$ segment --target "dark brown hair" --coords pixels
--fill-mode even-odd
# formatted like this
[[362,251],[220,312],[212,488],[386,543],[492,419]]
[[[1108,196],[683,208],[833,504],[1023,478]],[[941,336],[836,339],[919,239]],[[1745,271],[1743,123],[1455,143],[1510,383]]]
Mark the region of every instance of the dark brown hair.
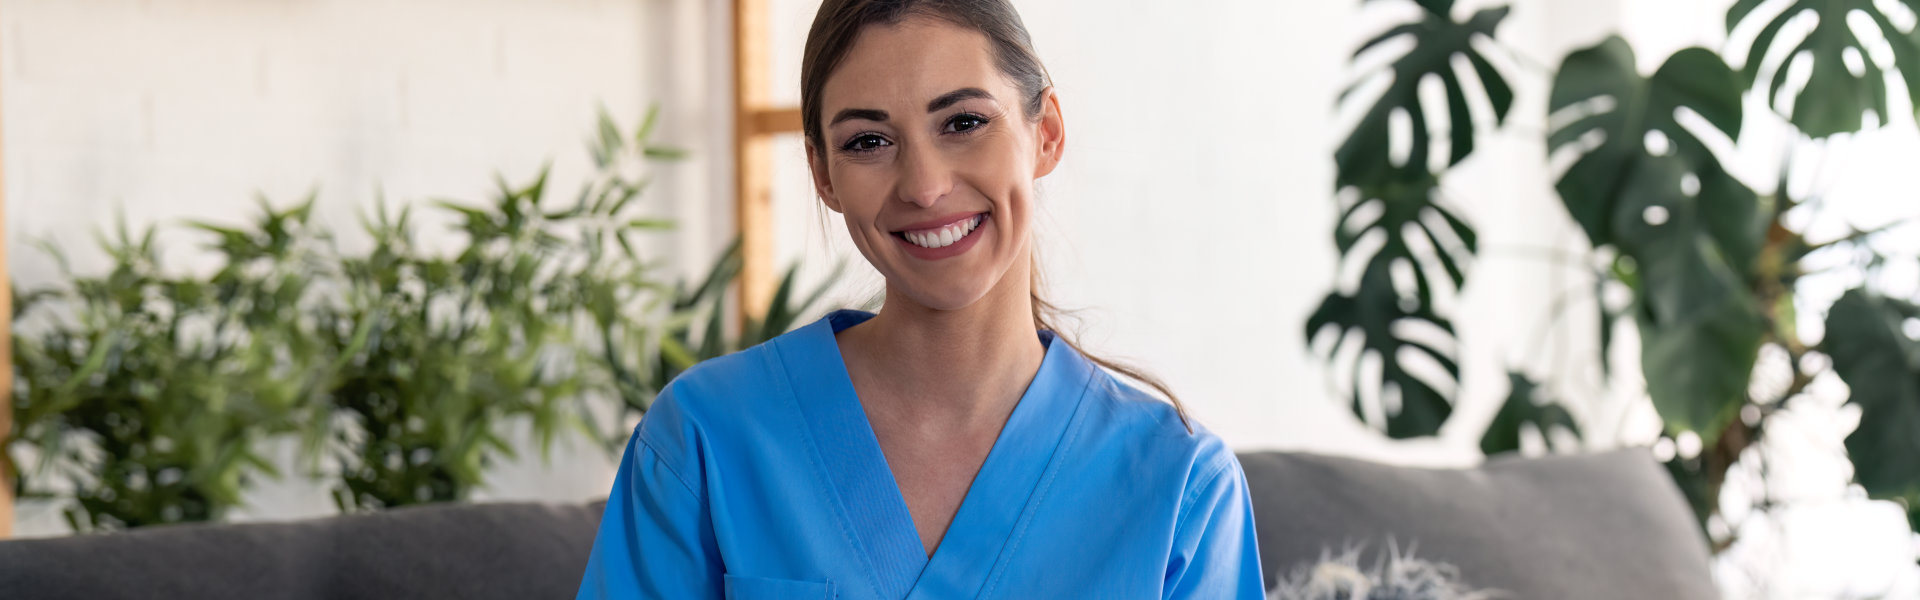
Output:
[[[910,17],[933,17],[983,34],[988,40],[999,71],[1016,85],[1025,100],[1021,107],[1030,121],[1040,119],[1051,80],[1034,49],[1028,32],[1009,0],[825,0],[812,24],[804,49],[801,74],[802,122],[806,142],[821,156],[828,150],[823,141],[821,98],[827,77],[835,70],[865,28],[872,25],[895,25]],[[1042,297],[1040,273],[1036,259],[1030,265],[1031,304],[1035,329],[1050,331],[1095,364],[1154,388],[1171,402],[1183,424],[1192,431],[1183,403],[1162,380],[1137,368],[1087,353],[1068,335],[1052,326],[1066,313]]]

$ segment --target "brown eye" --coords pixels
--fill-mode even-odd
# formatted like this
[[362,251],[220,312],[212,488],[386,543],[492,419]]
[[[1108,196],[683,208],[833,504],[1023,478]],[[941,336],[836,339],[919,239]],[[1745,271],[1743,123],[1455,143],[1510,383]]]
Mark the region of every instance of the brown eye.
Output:
[[879,135],[869,134],[862,134],[848,141],[841,149],[851,152],[869,152],[891,144]]
[[984,125],[988,122],[983,118],[977,115],[969,114],[959,114],[948,121],[948,131],[955,132],[965,132]]

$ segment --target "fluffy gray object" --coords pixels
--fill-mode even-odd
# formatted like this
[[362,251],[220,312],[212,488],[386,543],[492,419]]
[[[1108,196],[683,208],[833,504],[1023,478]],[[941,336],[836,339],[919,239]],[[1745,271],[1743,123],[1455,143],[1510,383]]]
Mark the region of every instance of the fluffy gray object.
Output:
[[1325,548],[1318,563],[1303,563],[1294,567],[1291,573],[1280,578],[1268,594],[1268,600],[1488,600],[1507,597],[1493,590],[1472,590],[1460,581],[1458,569],[1451,565],[1414,558],[1411,545],[1404,554],[1389,541],[1389,551],[1369,569],[1363,570],[1359,564],[1362,548],[1351,546],[1337,555]]

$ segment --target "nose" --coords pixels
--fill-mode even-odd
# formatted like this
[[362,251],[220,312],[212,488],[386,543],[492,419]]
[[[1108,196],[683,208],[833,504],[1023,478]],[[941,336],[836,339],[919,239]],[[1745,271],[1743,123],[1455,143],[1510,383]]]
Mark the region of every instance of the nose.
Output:
[[951,169],[942,155],[929,144],[906,144],[900,155],[901,175],[897,184],[897,194],[900,200],[914,204],[924,208],[931,207],[951,192],[954,180]]

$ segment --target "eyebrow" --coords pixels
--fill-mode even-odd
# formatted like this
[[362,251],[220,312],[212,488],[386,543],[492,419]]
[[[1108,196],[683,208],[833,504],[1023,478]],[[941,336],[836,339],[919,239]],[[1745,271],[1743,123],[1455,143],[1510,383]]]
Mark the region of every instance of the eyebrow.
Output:
[[850,109],[841,110],[831,121],[829,125],[834,125],[848,120],[861,119],[882,122],[888,121],[889,116],[886,111],[871,109]]
[[[927,112],[936,112],[965,100],[974,99],[994,99],[991,94],[981,88],[963,88],[941,95],[928,103]],[[828,125],[832,125],[849,120],[860,119],[881,122],[887,121],[890,115],[885,110],[850,108],[839,111]]]
[[942,95],[929,102],[927,109],[929,113],[939,111],[964,100],[973,99],[985,99],[992,100],[993,96],[981,88],[963,88]]

